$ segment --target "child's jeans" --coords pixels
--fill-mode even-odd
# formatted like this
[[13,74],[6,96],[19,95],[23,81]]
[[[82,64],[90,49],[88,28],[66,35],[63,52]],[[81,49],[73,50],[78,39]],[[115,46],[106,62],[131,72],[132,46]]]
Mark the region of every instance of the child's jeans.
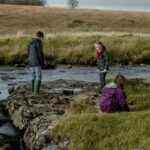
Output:
[[35,66],[37,67],[32,67],[30,68],[32,76],[32,80],[37,80],[41,81],[42,79],[42,71],[41,66]]
[[106,79],[107,72],[100,72],[99,77],[100,75],[100,81],[101,89],[103,89],[106,84],[105,77]]

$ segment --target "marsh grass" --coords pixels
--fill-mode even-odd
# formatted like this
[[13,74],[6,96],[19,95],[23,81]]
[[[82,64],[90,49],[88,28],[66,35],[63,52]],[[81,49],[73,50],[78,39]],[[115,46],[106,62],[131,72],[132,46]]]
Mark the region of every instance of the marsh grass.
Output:
[[[97,41],[102,41],[106,46],[110,54],[110,60],[111,64],[113,63],[130,64],[128,63],[136,64],[145,63],[150,64],[150,36],[146,35],[134,35],[123,33],[125,34],[108,34],[100,33],[99,35],[91,32],[90,34],[81,33],[75,34],[73,32],[67,33],[47,34],[44,43],[44,50],[46,61],[61,64],[84,64],[86,65],[91,64],[95,64],[96,60],[95,54],[95,50],[93,44]],[[26,63],[27,57],[27,46],[31,37],[30,35],[17,35],[15,36],[7,36],[3,38],[0,38],[0,63],[3,64]]]
[[128,82],[125,89],[127,93],[128,97],[128,102],[131,108],[131,111],[137,111],[150,110],[150,85],[148,84],[146,84],[139,80],[131,80],[133,81],[128,81]]
[[70,106],[70,107],[66,112],[62,119],[55,124],[53,129],[50,134],[51,134],[54,143],[63,142],[63,141],[68,142],[68,150],[132,150],[134,149],[149,150],[150,146],[150,97],[149,93],[150,89],[150,86],[145,84],[141,81],[137,80],[130,80],[127,84],[126,89],[128,96],[128,103],[134,105],[134,108],[131,108],[131,112],[124,113],[120,113],[108,114],[99,113],[95,107],[89,102],[82,100],[73,101]]
[[107,114],[86,113],[82,114],[78,114],[70,116],[68,116],[62,119],[60,123],[56,124],[54,129],[52,133],[53,139],[55,142],[64,141],[69,141],[68,150],[131,150],[136,149],[149,150],[150,144],[150,136],[149,138],[150,132],[150,123],[149,119],[150,117],[150,113],[148,112],[133,112],[131,113],[124,113],[107,115]]

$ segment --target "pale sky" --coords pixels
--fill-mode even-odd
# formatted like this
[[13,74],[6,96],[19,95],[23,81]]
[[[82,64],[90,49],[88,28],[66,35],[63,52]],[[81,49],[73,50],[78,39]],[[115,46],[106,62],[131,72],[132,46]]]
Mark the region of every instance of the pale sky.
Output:
[[[150,11],[150,0],[78,0],[79,2],[79,7],[82,8],[88,8],[105,9],[112,9],[129,10],[137,10],[146,11]],[[57,7],[67,7],[67,0],[46,0],[48,1],[48,5],[54,7],[52,6]]]

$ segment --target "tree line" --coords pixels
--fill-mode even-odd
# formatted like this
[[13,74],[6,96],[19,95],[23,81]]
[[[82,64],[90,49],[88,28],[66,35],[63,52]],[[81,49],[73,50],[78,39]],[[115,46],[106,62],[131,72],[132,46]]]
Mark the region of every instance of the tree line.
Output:
[[0,3],[3,4],[11,4],[24,5],[35,5],[44,6],[45,5],[47,1],[45,0],[0,0]]
[[[0,0],[0,4],[11,4],[26,5],[35,5],[44,6],[47,2],[47,0]],[[77,0],[68,0],[67,3],[68,7],[70,8],[74,8],[78,7],[79,3],[79,1]]]

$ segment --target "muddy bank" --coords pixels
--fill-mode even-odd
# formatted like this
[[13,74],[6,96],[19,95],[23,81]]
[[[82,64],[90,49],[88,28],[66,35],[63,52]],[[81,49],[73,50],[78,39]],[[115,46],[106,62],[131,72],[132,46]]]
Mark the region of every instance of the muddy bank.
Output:
[[70,102],[76,99],[84,99],[88,101],[95,105],[98,101],[98,95],[99,87],[98,83],[89,83],[82,81],[74,81],[56,80],[58,81],[47,82],[42,85],[42,94],[38,96],[32,96],[31,91],[30,85],[25,85],[18,87],[16,91],[4,101],[3,100],[2,105],[8,113],[14,125],[22,136],[22,140],[27,150],[40,150],[44,149],[53,150],[65,149],[65,144],[61,143],[57,145],[53,145],[51,139],[49,130],[52,128],[52,124],[60,118],[65,113],[65,109],[69,107]]

